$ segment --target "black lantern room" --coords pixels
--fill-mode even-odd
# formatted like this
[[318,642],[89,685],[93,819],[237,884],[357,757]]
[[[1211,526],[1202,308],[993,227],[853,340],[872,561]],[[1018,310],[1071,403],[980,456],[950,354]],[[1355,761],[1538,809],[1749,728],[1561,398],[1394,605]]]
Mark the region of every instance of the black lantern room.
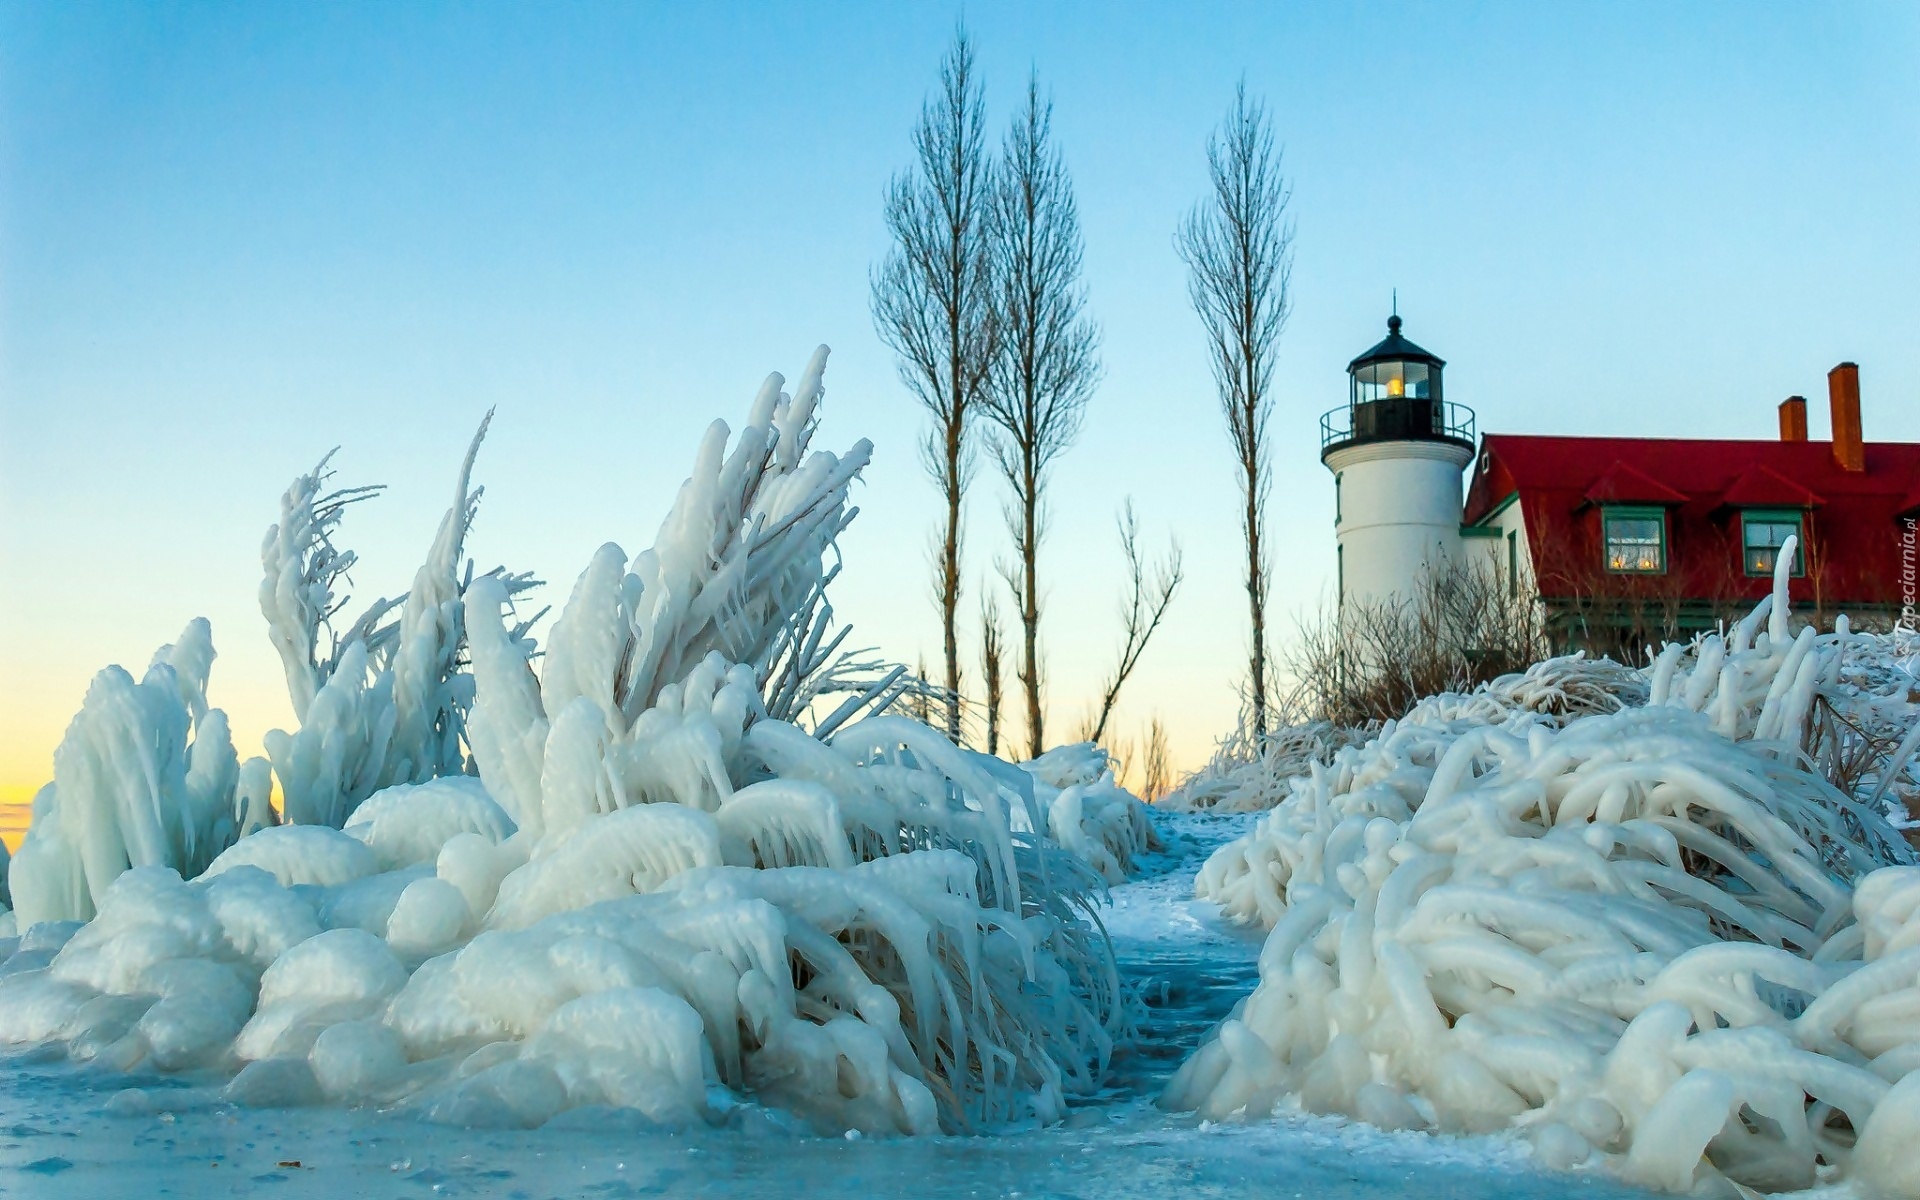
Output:
[[1322,419],[1323,458],[1334,450],[1356,443],[1417,440],[1451,441],[1473,446],[1473,415],[1470,409],[1444,402],[1442,383],[1444,361],[1408,340],[1401,334],[1402,322],[1396,313],[1388,319],[1388,336],[1349,363],[1350,399],[1348,406],[1328,412]]

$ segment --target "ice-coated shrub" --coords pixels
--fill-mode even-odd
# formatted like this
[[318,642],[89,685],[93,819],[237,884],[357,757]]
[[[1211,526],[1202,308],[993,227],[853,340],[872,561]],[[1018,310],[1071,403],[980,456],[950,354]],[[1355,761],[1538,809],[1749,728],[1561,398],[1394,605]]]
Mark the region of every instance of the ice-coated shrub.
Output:
[[224,711],[207,705],[207,688],[214,652],[208,622],[196,618],[176,642],[160,648],[140,682],[116,665],[98,672],[55,754],[55,779],[36,795],[28,834],[9,867],[8,880],[20,930],[43,921],[88,920],[111,883],[129,867],[159,865],[195,875],[243,834],[273,821],[266,759],[237,760]]
[[1160,846],[1145,804],[1115,783],[1110,754],[1094,742],[1061,745],[1020,766],[1032,779],[1036,808],[1043,815],[1047,837],[1089,863],[1108,884],[1119,884],[1135,872],[1135,858]]
[[1318,764],[1251,833],[1213,856],[1197,885],[1236,918],[1270,926],[1257,986],[1182,1068],[1163,1101],[1174,1109],[1255,1119],[1288,1104],[1393,1128],[1524,1132],[1551,1165],[1605,1162],[1632,1181],[1676,1192],[1736,1184],[1772,1193],[1850,1178],[1869,1194],[1917,1195],[1908,1139],[1920,1132],[1920,1093],[1905,1082],[1920,1061],[1920,871],[1905,844],[1879,817],[1808,770],[1797,747],[1817,685],[1831,678],[1846,634],[1790,633],[1782,577],[1773,596],[1728,636],[1666,650],[1651,668],[1646,703],[1560,720],[1526,708],[1451,697]]
[[411,592],[333,633],[333,582],[350,562],[329,536],[352,492],[323,494],[324,468],[295,483],[266,542],[263,601],[301,724],[269,742],[292,823],[248,831],[247,785],[205,696],[205,654],[176,653],[141,685],[115,675],[81,715],[21,858],[33,916],[90,921],[35,926],[0,972],[0,1041],[63,1044],[72,1056],[123,1068],[223,1070],[238,1103],[395,1103],[446,1121],[536,1126],[570,1106],[624,1104],[663,1124],[721,1120],[743,1102],[779,1106],[822,1130],[921,1133],[1059,1118],[1069,1096],[1093,1091],[1129,1021],[1111,951],[1090,912],[1095,897],[1150,837],[1138,805],[1103,773],[1057,782],[957,747],[924,724],[891,714],[885,676],[818,722],[807,709],[835,645],[822,632],[823,559],[851,514],[846,495],[869,453],[811,451],[825,348],[790,396],[772,376],[737,438],[716,422],[653,547],[631,558],[611,543],[592,557],[537,658],[528,625],[509,612],[524,577],[458,568],[476,497],[464,464],[455,501]]
[[[1284,800],[1297,781],[1303,783],[1315,764],[1328,765],[1341,749],[1366,743],[1380,730],[1377,723],[1347,728],[1319,719],[1285,726],[1257,734],[1243,726],[1223,741],[1207,764],[1186,779],[1159,804],[1176,811],[1263,812]],[[1395,725],[1417,724],[1467,726],[1508,721],[1520,713],[1538,714],[1553,723],[1590,713],[1609,712],[1646,699],[1647,685],[1644,673],[1607,659],[1592,659],[1578,653],[1544,659],[1521,671],[1493,678],[1468,692],[1445,692],[1422,698]]]

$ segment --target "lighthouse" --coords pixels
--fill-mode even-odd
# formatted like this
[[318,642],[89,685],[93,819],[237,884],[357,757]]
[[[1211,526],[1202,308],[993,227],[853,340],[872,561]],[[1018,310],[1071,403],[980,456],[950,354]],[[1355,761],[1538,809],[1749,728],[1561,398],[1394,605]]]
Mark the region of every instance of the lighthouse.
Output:
[[1445,401],[1442,382],[1444,361],[1405,338],[1397,312],[1387,322],[1388,336],[1349,363],[1350,402],[1321,416],[1322,462],[1334,475],[1339,600],[1342,606],[1415,596],[1421,573],[1455,559],[1461,552],[1462,471],[1475,455],[1473,410]]

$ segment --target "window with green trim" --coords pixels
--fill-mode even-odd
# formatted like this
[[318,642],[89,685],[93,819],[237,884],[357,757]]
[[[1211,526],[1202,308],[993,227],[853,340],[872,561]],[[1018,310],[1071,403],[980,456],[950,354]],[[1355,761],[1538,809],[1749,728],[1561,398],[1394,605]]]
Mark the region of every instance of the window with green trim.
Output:
[[1742,555],[1745,574],[1752,576],[1770,576],[1774,573],[1780,550],[1789,536],[1797,538],[1791,574],[1797,578],[1805,575],[1804,537],[1802,513],[1796,510],[1749,510],[1742,513]]
[[1507,578],[1509,595],[1516,598],[1519,593],[1517,539],[1517,531],[1508,531],[1505,536],[1507,556]]
[[1342,521],[1342,474],[1336,473],[1335,481],[1336,485],[1336,526]]
[[1605,565],[1609,572],[1659,574],[1667,570],[1666,510],[1655,507],[1609,507],[1602,510]]

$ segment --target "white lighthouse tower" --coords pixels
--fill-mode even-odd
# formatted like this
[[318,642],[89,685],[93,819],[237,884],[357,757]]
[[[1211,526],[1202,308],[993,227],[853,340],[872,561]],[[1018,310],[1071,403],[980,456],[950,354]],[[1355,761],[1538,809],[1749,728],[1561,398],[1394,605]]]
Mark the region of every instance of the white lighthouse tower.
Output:
[[1321,417],[1322,461],[1335,476],[1340,604],[1379,602],[1394,596],[1412,597],[1422,571],[1458,557],[1461,551],[1462,471],[1475,455],[1473,411],[1444,401],[1442,387],[1443,361],[1402,337],[1398,314],[1388,320],[1388,337],[1349,363],[1350,402]]

